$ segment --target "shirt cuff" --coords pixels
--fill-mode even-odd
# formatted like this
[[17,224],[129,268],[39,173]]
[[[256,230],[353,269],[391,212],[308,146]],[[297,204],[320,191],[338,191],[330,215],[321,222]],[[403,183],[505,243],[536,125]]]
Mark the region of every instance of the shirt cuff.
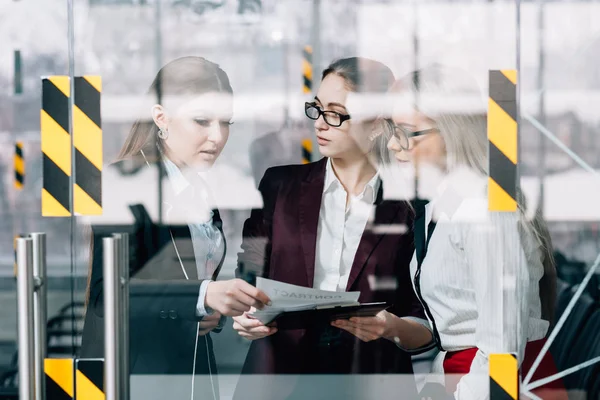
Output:
[[[395,341],[396,346],[412,356],[424,353],[436,347],[436,344],[432,333],[432,340],[428,343],[418,348],[412,349],[408,349],[403,347],[399,341]],[[418,323],[426,328],[430,331],[432,331],[431,327],[428,321],[422,318],[414,317],[406,316],[408,317],[401,317],[401,319],[412,321]]]
[[420,324],[426,328],[430,331],[432,331],[431,326],[428,320],[422,318],[407,316],[403,317],[400,318],[402,319],[415,322]]
[[210,309],[209,307],[205,307],[205,299],[207,291],[208,284],[212,282],[211,280],[204,280],[201,284],[199,292],[199,295],[196,310],[196,315],[200,318],[214,314],[214,310]]

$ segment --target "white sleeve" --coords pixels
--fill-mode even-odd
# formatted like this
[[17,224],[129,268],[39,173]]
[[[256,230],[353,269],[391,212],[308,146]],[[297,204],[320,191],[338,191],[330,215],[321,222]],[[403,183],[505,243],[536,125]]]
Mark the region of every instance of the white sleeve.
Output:
[[[428,351],[436,347],[435,339],[434,341],[433,336],[433,332],[432,335],[432,340],[428,343],[418,348],[414,349],[410,349],[403,347],[401,343],[397,341],[395,342],[398,348],[409,354],[413,355],[417,355]],[[400,317],[401,319],[410,321],[415,322],[421,325],[427,329],[432,333],[432,329],[429,323],[429,321],[418,317],[404,316],[406,317]]]
[[517,353],[518,359],[522,361],[527,338],[528,317],[529,279],[529,272],[525,255],[519,234],[518,217],[516,213],[485,212],[485,217],[480,221],[469,222],[462,224],[464,253],[475,292],[478,317],[476,325],[475,344],[478,349],[469,373],[460,380],[455,393],[455,398],[473,400],[489,398],[489,355],[495,353]]
[[199,292],[198,302],[196,308],[196,315],[199,317],[203,317],[208,316],[213,314],[213,310],[208,309],[204,306],[205,302],[206,293],[208,284],[212,282],[211,280],[204,280],[201,284]]

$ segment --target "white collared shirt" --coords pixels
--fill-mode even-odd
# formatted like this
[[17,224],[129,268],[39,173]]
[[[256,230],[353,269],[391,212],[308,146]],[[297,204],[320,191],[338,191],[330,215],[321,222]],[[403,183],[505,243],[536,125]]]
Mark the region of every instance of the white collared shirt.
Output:
[[[475,347],[479,349],[471,366],[471,372],[461,379],[455,393],[455,398],[473,400],[487,398],[489,392],[488,371],[488,356],[493,353],[516,352],[522,362],[526,342],[542,339],[548,330],[549,322],[541,319],[541,303],[539,295],[539,282],[544,272],[538,243],[531,232],[523,230],[519,223],[519,214],[511,212],[488,212],[485,181],[479,176],[463,170],[452,174],[441,184],[438,196],[426,206],[425,223],[426,228],[434,215],[437,224],[429,243],[426,256],[421,267],[420,284],[420,296],[428,307],[435,322],[442,346],[447,351],[457,351]],[[411,264],[411,275],[414,279],[417,269],[417,260],[414,254]]]
[[[349,195],[335,175],[330,159],[328,159],[326,167],[324,188],[318,224],[314,280],[313,287],[320,290],[345,291],[349,278],[354,258],[368,220],[372,214],[374,204],[380,184],[378,173],[366,184],[364,190],[357,196]],[[347,203],[347,196],[351,197]]]
[[[186,213],[192,241],[197,271],[199,279],[204,279],[201,285],[197,306],[197,315],[201,317],[212,314],[204,307],[207,286],[211,282],[212,270],[217,267],[224,254],[224,242],[223,237],[219,229],[213,225],[213,213],[210,207],[209,195],[206,187],[201,184],[192,185],[175,164],[165,157],[163,161],[168,177],[176,196],[175,204],[169,204],[170,208],[175,207],[181,207]],[[198,175],[198,182],[203,182],[202,176]],[[186,190],[191,191],[184,194]]]

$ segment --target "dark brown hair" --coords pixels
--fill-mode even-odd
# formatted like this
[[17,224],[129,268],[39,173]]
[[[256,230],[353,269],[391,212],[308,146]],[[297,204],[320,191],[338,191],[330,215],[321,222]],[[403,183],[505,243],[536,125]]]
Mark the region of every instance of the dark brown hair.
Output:
[[330,74],[336,74],[344,79],[349,90],[354,92],[363,93],[371,92],[372,93],[386,93],[390,87],[394,82],[394,76],[390,68],[378,61],[360,57],[351,57],[337,60],[330,64],[322,73],[322,80]]
[[[358,57],[352,57],[337,60],[330,64],[322,73],[322,80],[332,74],[339,76],[344,79],[347,89],[352,92],[361,93],[368,93],[385,95],[396,80],[390,68],[381,62],[366,58]],[[390,133],[392,124],[390,118],[391,110],[385,109],[377,109],[377,114],[374,129],[382,132],[373,141],[373,152],[377,160],[384,159],[387,152],[386,145],[386,140]]]

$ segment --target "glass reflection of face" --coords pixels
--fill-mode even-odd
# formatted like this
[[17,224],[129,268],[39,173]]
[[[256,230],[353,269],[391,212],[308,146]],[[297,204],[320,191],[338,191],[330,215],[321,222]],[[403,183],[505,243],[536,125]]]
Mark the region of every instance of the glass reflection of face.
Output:
[[[365,132],[364,122],[353,121],[352,119],[343,121],[339,127],[332,126],[326,123],[322,115],[314,123],[320,154],[326,157],[339,158],[357,156],[361,156],[365,154],[369,151],[370,147],[368,136]],[[346,103],[349,91],[344,78],[332,72],[324,78],[321,83],[317,94],[315,98],[314,104],[323,111],[333,111],[343,115],[348,115],[349,113],[346,107]]]
[[158,127],[168,132],[166,139],[162,139],[167,157],[176,164],[180,166],[187,166],[201,171],[208,170],[214,163],[222,151],[228,139],[233,111],[233,102],[230,94],[209,92],[192,98],[177,106],[171,107],[168,110],[159,105],[153,106],[153,117]]
[[402,162],[412,162],[415,164],[428,164],[444,168],[446,156],[445,142],[436,127],[435,121],[413,108],[399,107],[394,107],[393,120],[395,127],[395,133],[389,141],[387,146],[393,153],[397,161]]

